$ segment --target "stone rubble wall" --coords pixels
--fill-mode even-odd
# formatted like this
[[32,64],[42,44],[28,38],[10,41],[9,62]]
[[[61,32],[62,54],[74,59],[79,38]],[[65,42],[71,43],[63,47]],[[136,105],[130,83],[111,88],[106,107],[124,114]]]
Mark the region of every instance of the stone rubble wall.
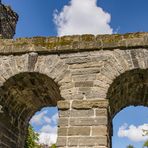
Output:
[[9,6],[4,6],[4,5],[0,3],[0,38],[5,38],[9,39],[13,38],[13,37],[15,33],[16,24],[18,20],[18,16],[14,11],[13,12]]

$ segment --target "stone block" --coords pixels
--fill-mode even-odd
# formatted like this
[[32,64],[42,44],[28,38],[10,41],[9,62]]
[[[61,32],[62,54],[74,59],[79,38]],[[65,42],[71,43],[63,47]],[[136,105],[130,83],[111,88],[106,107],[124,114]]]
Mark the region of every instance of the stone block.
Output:
[[59,117],[69,117],[70,115],[70,110],[60,110],[59,113]]
[[103,125],[107,125],[108,123],[107,117],[99,117],[93,118],[87,117],[89,118],[84,117],[86,118],[70,118],[70,125],[73,126],[96,126]]
[[92,136],[107,136],[107,126],[93,126],[92,129],[92,130],[91,134],[92,132]]
[[57,142],[56,145],[58,147],[66,147],[67,143],[67,137],[62,136],[58,136]]
[[68,128],[66,127],[61,127],[59,128],[58,129],[58,136],[67,136],[67,134]]
[[82,82],[75,82],[75,87],[93,87],[93,81],[84,81]]
[[68,136],[89,136],[90,134],[90,127],[69,127],[68,130]]
[[96,109],[95,110],[95,115],[98,116],[107,116],[108,115],[106,107],[105,109],[103,108],[98,108]]
[[84,109],[99,108],[104,108],[108,107],[108,100],[102,99],[96,99],[94,100],[74,100],[72,103],[72,108],[77,109]]
[[68,126],[68,122],[69,118],[64,117],[60,117],[58,121],[58,126],[61,126],[59,127],[64,126]]
[[58,101],[58,105],[57,103],[58,109],[63,110],[68,110],[70,107],[70,101]]
[[96,137],[69,137],[68,140],[68,146],[93,146],[91,147],[96,146],[107,146],[107,137],[105,136],[100,136]]
[[94,117],[94,110],[93,109],[85,110],[73,110],[75,109],[71,110],[70,117]]

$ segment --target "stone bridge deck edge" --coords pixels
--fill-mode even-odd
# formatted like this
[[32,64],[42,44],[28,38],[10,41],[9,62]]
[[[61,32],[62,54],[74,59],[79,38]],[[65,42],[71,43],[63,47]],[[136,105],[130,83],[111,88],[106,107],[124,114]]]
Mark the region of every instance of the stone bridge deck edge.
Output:
[[122,49],[138,48],[142,47],[147,48],[148,46],[148,33],[146,32],[138,32],[136,33],[119,34],[107,35],[96,35],[98,36],[90,35],[75,35],[71,36],[55,37],[38,37],[28,38],[8,39],[0,39],[0,55],[19,54],[27,53],[32,52],[36,52],[40,54],[57,54],[64,53],[81,52],[85,51],[102,50]]

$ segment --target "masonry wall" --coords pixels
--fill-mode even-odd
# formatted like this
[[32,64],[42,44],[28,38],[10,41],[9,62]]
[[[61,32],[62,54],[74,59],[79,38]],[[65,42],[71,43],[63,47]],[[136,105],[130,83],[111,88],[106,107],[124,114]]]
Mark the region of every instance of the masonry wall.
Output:
[[[54,37],[48,38],[37,38],[10,40],[0,40],[0,96],[0,104],[4,113],[0,113],[0,117],[7,115],[11,116],[11,120],[4,119],[0,121],[0,127],[4,132],[0,134],[1,138],[0,144],[6,145],[7,148],[11,148],[11,141],[19,148],[23,148],[25,133],[21,133],[21,128],[26,129],[28,125],[29,120],[35,112],[45,106],[58,106],[59,112],[58,137],[57,146],[60,148],[111,148],[112,124],[112,120],[116,113],[120,111],[123,108],[130,105],[143,105],[148,106],[147,94],[148,90],[148,49],[148,33],[135,33],[137,34],[115,35],[105,35],[96,37],[91,35],[75,36],[70,36],[59,38]],[[18,135],[15,140],[4,130],[6,128],[13,134]],[[3,140],[2,136],[7,137],[8,141]],[[19,130],[12,131],[16,128]]]

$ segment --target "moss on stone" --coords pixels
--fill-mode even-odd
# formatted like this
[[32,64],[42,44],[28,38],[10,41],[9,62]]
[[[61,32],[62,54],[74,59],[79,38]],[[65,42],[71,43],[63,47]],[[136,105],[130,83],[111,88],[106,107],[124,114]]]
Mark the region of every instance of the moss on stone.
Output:
[[15,43],[14,41],[14,46],[24,46],[28,45],[28,42],[24,42],[26,41],[22,42],[17,42]]
[[82,41],[84,41],[88,42],[93,41],[93,39],[96,37],[93,35],[82,35],[81,37]]
[[103,40],[101,41],[104,43],[110,43],[115,42],[113,43],[117,42],[117,43],[122,40],[122,35],[118,34],[113,34],[115,35],[104,35],[106,36],[99,38]]
[[139,38],[143,36],[145,34],[143,33],[138,32],[136,33],[128,33],[123,35],[124,37],[124,39],[128,39]]

